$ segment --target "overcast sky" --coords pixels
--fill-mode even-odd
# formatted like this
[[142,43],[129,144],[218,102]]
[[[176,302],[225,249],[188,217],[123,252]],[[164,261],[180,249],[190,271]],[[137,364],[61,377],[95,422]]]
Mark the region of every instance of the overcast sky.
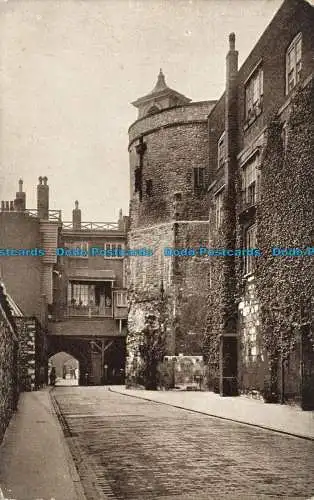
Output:
[[128,127],[137,118],[137,111],[130,103],[153,89],[160,67],[164,71],[168,85],[196,101],[219,98],[225,87],[225,57],[228,46],[228,34],[234,30],[241,65],[281,4],[282,0],[30,0],[0,0],[1,14],[0,38],[1,46],[1,74],[0,199],[14,199],[19,177],[23,178],[29,208],[36,207],[36,188],[38,175],[47,175],[50,188],[50,208],[62,209],[64,219],[70,219],[75,198],[79,200],[84,221],[108,221],[117,219],[120,206],[127,213],[129,200]]

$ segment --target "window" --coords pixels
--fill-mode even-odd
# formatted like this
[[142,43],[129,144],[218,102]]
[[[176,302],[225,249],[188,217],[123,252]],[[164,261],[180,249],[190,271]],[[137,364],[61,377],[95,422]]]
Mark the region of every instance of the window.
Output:
[[116,306],[119,307],[127,307],[127,292],[125,291],[121,291],[123,292],[116,292],[115,297],[116,295]]
[[245,89],[245,121],[249,124],[253,122],[259,116],[262,111],[263,93],[263,70],[261,66],[257,68],[246,84]]
[[288,126],[286,121],[283,125],[282,130],[281,136],[282,140],[283,149],[285,154],[286,154],[288,142]]
[[302,35],[300,32],[294,39],[290,45],[287,51],[286,56],[286,94],[288,94],[297,84],[301,79],[302,59]]
[[223,191],[220,191],[215,197],[215,214],[216,228],[218,229],[221,225],[223,221]]
[[217,168],[221,168],[224,165],[226,157],[225,142],[225,131],[220,138],[218,144],[218,162]]
[[244,270],[245,274],[250,274],[254,272],[255,268],[255,260],[257,258],[252,255],[248,255],[248,253],[249,253],[253,253],[248,251],[251,250],[256,248],[257,241],[256,238],[257,231],[257,227],[258,226],[254,225],[248,228],[245,233],[245,246],[244,251],[246,249],[247,253],[244,257]]
[[205,188],[205,168],[201,167],[195,167],[194,170],[194,193],[198,193],[204,190]]
[[242,199],[244,207],[249,206],[255,205],[257,201],[257,154],[243,167],[242,174]]
[[152,108],[151,106],[147,112],[147,115],[151,115],[159,112],[161,110],[155,105],[152,106]]
[[103,316],[107,316],[112,314],[112,287],[111,282],[99,283],[92,284],[73,282],[69,282],[68,287],[68,311],[70,315],[84,316],[88,315]]
[[134,188],[135,192],[141,192],[142,186],[142,171],[141,167],[136,167],[135,172],[135,184]]
[[89,247],[89,243],[85,241],[79,241],[77,242],[69,242],[65,243],[65,246],[67,249],[74,250],[78,249],[79,251],[79,255],[73,255],[70,257],[88,257]]
[[88,307],[89,303],[93,303],[94,297],[94,287],[93,285],[74,283],[69,283],[68,290],[68,304],[72,306],[84,307]]
[[152,191],[153,187],[152,180],[150,179],[148,180],[146,180],[146,192],[147,196],[152,196]]
[[106,250],[106,256],[105,254],[104,258],[122,258],[123,256],[121,251],[124,250],[124,245],[119,243],[105,243],[104,246],[105,252]]

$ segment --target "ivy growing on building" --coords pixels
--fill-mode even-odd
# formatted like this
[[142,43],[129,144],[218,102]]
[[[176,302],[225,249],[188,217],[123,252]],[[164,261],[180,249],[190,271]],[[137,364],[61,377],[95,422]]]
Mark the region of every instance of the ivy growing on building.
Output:
[[[313,246],[314,236],[314,184],[313,180],[314,134],[314,87],[312,82],[304,88],[300,88],[291,101],[290,113],[284,130],[276,112],[269,120],[266,135],[266,143],[261,160],[261,198],[256,210],[257,234],[257,247],[261,249],[263,256],[256,259],[255,283],[260,315],[258,343],[268,364],[268,371],[265,375],[265,393],[276,398],[278,391],[279,364],[287,360],[299,341],[300,333],[303,325],[312,321],[310,306],[313,295],[314,272],[313,267],[313,257],[305,256],[299,257],[273,256],[272,247],[285,248],[298,247],[302,249]],[[211,260],[209,276],[208,313],[203,340],[203,353],[209,367],[209,376],[212,381],[217,379],[219,368],[219,334],[226,332],[226,317],[236,317],[237,304],[244,298],[245,290],[240,259],[234,264],[224,257]],[[225,218],[222,226],[212,239],[211,246],[231,248],[243,245],[241,228],[232,216],[233,198],[229,195],[225,201]],[[240,179],[234,178],[237,196],[241,194]],[[215,224],[212,206],[211,227]]]
[[[263,346],[267,353],[269,361],[269,381],[272,391],[278,390],[278,360],[286,361],[296,345],[303,320],[303,305],[308,303],[312,298],[314,277],[313,268],[313,259],[308,256],[274,256],[271,248],[298,248],[302,250],[313,245],[314,195],[313,170],[313,105],[314,99],[313,82],[304,89],[300,89],[292,100],[290,115],[284,130],[282,125],[276,117],[272,118],[267,131],[267,142],[262,162],[262,186],[261,201],[257,208],[258,246],[262,251],[263,257],[257,259],[256,283],[261,315],[261,334]],[[286,132],[287,138],[283,137]]]
[[159,307],[159,311],[154,311],[146,315],[145,322],[145,326],[142,332],[142,342],[139,348],[142,363],[139,377],[142,378],[145,389],[153,390],[157,390],[158,382],[158,364],[162,361],[165,354],[166,346],[165,324]]

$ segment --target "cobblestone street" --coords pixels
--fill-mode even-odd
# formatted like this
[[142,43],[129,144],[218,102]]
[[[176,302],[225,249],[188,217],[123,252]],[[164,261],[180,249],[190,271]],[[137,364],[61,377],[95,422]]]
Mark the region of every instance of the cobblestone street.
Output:
[[52,393],[63,427],[65,436],[78,470],[88,500],[100,500],[106,498],[147,500],[175,498],[179,499],[270,498],[311,498],[314,494],[314,442],[281,435],[277,433],[230,422],[187,411],[110,392],[101,387],[57,387]]

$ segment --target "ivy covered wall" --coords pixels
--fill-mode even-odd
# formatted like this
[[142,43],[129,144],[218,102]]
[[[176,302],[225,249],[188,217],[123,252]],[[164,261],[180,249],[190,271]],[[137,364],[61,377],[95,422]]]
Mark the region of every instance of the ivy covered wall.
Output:
[[313,170],[314,90],[313,81],[304,89],[300,89],[292,99],[289,117],[284,128],[275,116],[268,127],[267,142],[262,163],[262,184],[261,201],[257,208],[258,244],[263,253],[263,257],[257,259],[256,282],[261,314],[261,327],[260,332],[263,346],[269,356],[269,377],[278,390],[278,360],[285,361],[285,370],[286,382],[291,388],[291,397],[299,398],[300,379],[293,385],[289,379],[289,370],[294,378],[297,371],[291,360],[299,361],[295,355],[299,348],[301,326],[306,319],[313,295],[314,269],[313,255],[299,256],[272,256],[272,247],[305,249],[312,246],[314,241],[314,174]]
[[[272,247],[298,247],[302,249],[314,246],[314,208],[313,135],[314,129],[313,116],[313,82],[296,93],[291,102],[285,127],[276,113],[269,122],[265,135],[266,139],[260,163],[261,183],[261,195],[250,223],[257,222],[257,246],[262,252],[262,256],[256,258],[256,271],[250,279],[243,277],[243,259],[235,257],[231,263],[230,258],[212,257],[209,267],[208,312],[203,341],[203,351],[209,367],[209,387],[218,390],[219,367],[219,334],[228,333],[228,319],[235,320],[239,338],[239,380],[241,392],[256,392],[264,395],[266,400],[278,400],[280,395],[287,399],[300,400],[302,382],[300,376],[301,337],[304,333],[304,324],[307,328],[306,336],[310,338],[312,316],[310,305],[313,295],[314,271],[313,256],[273,256]],[[224,220],[218,231],[212,230],[210,245],[215,248],[230,248],[230,236],[234,235],[236,248],[246,247],[243,239],[244,227],[237,215],[236,223],[228,214],[228,197],[224,196]],[[239,206],[241,195],[240,168],[235,179],[235,201]],[[215,227],[215,203],[212,195],[210,218],[210,228]],[[254,352],[251,344],[254,336]],[[234,314],[237,309],[240,315]]]

